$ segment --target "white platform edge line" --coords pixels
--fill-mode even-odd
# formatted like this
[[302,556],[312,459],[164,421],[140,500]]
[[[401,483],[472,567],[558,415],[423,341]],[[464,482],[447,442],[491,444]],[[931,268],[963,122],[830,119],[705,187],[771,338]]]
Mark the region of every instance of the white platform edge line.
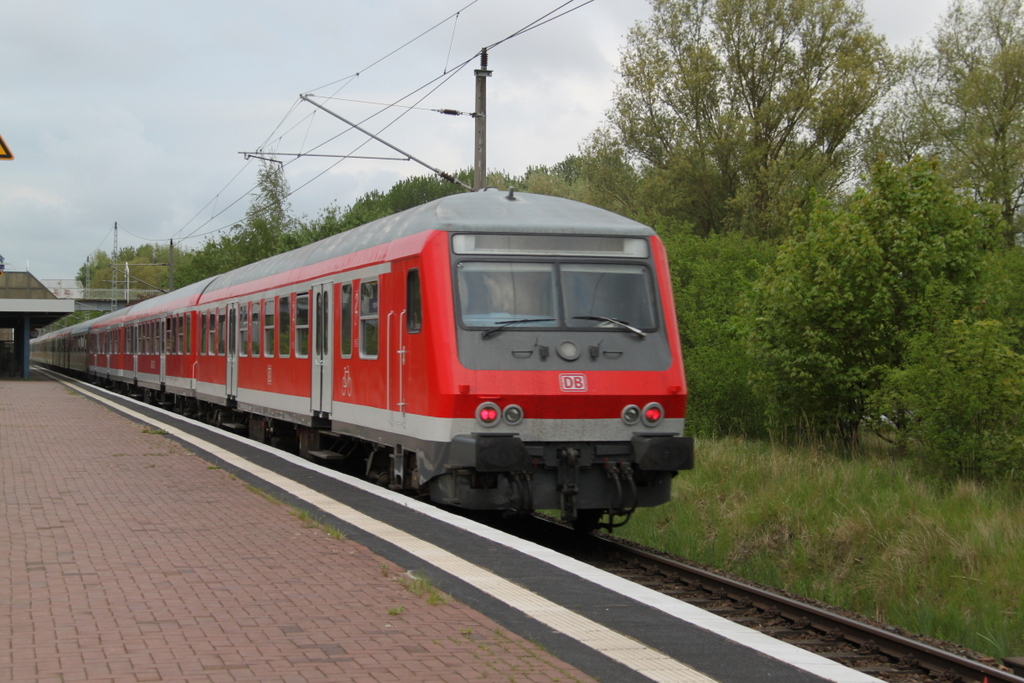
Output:
[[[809,651],[802,649],[688,604],[562,555],[533,543],[490,528],[466,518],[458,516],[395,492],[335,471],[325,469],[299,457],[199,422],[193,422],[195,426],[261,450],[359,489],[434,518],[473,534],[484,537],[637,601],[790,665],[836,683],[884,683],[879,679],[862,673]],[[150,409],[181,420],[179,415],[155,406],[146,406]],[[83,385],[89,390],[110,393],[93,385]],[[139,414],[138,420],[153,422],[153,418]],[[65,382],[69,379],[59,375],[50,375]],[[116,409],[124,411],[131,410],[115,404]]]

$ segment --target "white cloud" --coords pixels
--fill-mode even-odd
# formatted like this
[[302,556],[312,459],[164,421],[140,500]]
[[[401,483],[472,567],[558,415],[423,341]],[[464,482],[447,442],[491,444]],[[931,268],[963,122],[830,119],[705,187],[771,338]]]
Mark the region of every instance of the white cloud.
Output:
[[[244,214],[247,198],[217,217],[253,185],[256,168],[237,153],[254,150],[265,141],[302,93],[361,71],[339,97],[392,102],[561,4],[563,0],[480,0],[441,28],[369,69],[373,62],[472,1],[468,0],[388,0],[298,0],[288,3],[258,0],[152,2],[141,0],[40,0],[5,4],[4,39],[0,44],[0,132],[17,157],[0,164],[0,250],[13,270],[30,261],[33,272],[43,278],[71,277],[95,247],[111,248],[107,235],[114,222],[147,238],[167,238],[229,225]],[[614,88],[619,51],[632,24],[650,14],[646,0],[597,0],[572,14],[492,49],[489,89],[489,166],[519,174],[529,165],[552,164],[577,151],[580,142],[601,122]],[[394,144],[444,170],[453,171],[472,165],[472,119],[412,110],[388,128],[384,136]],[[292,197],[295,212],[312,216],[329,204],[348,205],[368,190],[387,190],[398,178],[427,172],[414,163],[349,160],[322,175]],[[278,152],[302,151],[345,130],[345,125],[302,102],[276,134]],[[869,0],[864,8],[879,30],[902,37],[911,25],[919,34],[929,30],[941,6],[927,0],[895,4]],[[422,102],[424,107],[472,110],[474,62]],[[335,162],[306,158],[287,166],[289,180],[296,189]],[[349,132],[320,151],[349,154],[364,140]],[[374,108],[335,100],[329,106],[356,120]],[[374,142],[362,148],[359,154],[395,155]],[[391,119],[382,117],[369,124],[375,131]],[[120,245],[139,242],[122,233]],[[320,90],[331,95],[341,84]]]

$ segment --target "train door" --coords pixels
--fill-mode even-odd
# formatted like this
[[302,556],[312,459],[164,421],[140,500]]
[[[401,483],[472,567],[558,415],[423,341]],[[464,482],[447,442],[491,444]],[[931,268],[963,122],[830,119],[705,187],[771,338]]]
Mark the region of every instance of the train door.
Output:
[[329,282],[314,285],[312,289],[313,305],[313,314],[312,318],[313,330],[311,408],[314,413],[319,413],[324,417],[330,417],[332,404],[333,365],[332,360],[333,356],[332,329],[333,322],[332,307],[332,299],[333,283]]
[[235,398],[238,390],[238,303],[229,303],[227,310],[227,358],[226,381],[226,394],[228,398]]
[[167,355],[169,351],[167,343],[167,332],[170,324],[168,318],[161,318],[156,322],[158,335],[157,344],[157,351],[160,357],[159,372],[159,381],[162,386],[166,381],[166,373]]
[[132,325],[131,342],[131,369],[132,367],[131,378],[133,381],[137,381],[138,373],[139,329],[140,327],[138,323]]
[[395,291],[392,298],[393,308],[388,314],[386,323],[387,353],[388,399],[391,423],[395,425],[405,425],[407,401],[408,352],[406,344],[409,325],[409,300],[413,293],[418,300],[418,271],[414,269],[410,270],[401,269],[395,271],[392,280]]

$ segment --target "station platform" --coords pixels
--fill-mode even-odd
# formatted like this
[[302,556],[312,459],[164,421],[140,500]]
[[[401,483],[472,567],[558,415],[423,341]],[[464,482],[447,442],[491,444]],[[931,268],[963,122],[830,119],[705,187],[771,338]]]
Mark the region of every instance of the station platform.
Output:
[[0,600],[0,681],[621,681],[860,683],[876,680],[644,589],[492,529],[269,448],[98,389],[33,371],[30,381],[0,381]]

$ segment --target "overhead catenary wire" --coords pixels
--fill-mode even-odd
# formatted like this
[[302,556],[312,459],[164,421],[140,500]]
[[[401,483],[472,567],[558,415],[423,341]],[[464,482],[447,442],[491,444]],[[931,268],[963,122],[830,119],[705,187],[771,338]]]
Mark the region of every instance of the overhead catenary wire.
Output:
[[323,88],[329,87],[343,81],[350,81],[383,62],[407,47],[435,30],[454,18],[457,19],[461,13],[481,0],[473,0],[459,10],[434,25],[387,54],[367,66],[352,74],[327,84],[312,89],[310,92],[314,92]]
[[[343,82],[347,84],[401,51],[410,45],[442,26],[453,18],[457,18],[462,12],[476,4],[481,0],[473,0],[454,13],[450,15],[401,45],[353,74],[315,88],[311,92]],[[220,211],[215,213],[207,220],[190,233],[180,238],[180,241],[209,235],[232,227],[234,223],[201,233],[199,231],[251,193],[258,188],[254,185]],[[301,103],[302,99],[296,98],[286,114],[257,149],[263,150],[269,145],[284,124]],[[226,186],[191,219],[174,233],[176,237],[181,234],[187,226],[218,198],[230,184],[234,182],[248,164],[248,158],[246,165],[230,180]],[[288,130],[293,130],[306,121],[306,116]],[[297,190],[309,184],[308,182],[300,186]],[[321,177],[323,173],[317,175],[314,179]],[[332,140],[339,136],[335,136]]]
[[[378,130],[377,135],[385,131],[411,111],[427,109],[416,106],[480,56],[480,51],[449,70],[450,55],[454,39],[454,25],[444,72],[390,104],[367,103],[383,108],[360,121],[361,125],[395,108],[402,108],[407,110]],[[472,0],[460,9],[358,71],[315,88],[306,94],[320,98],[335,99],[338,92],[367,72],[450,21],[457,21],[462,13],[480,1]],[[555,8],[503,38],[488,45],[483,49],[490,50],[522,35],[563,17],[594,2],[593,0],[568,0]],[[237,225],[236,221],[206,231],[202,230],[259,188],[255,184],[238,197],[214,213],[191,232],[180,238],[179,242],[221,232]],[[274,141],[280,142],[286,134],[308,121],[311,127],[315,112],[302,118],[278,136],[283,126],[304,101],[300,96],[292,104],[286,114],[257,149],[269,156],[266,148]],[[368,138],[345,155],[337,155],[338,160],[288,193],[290,197],[328,173],[347,158],[360,158],[356,153],[372,141]],[[351,127],[306,150],[281,155],[294,157],[282,164],[286,166],[306,156],[322,158],[330,155],[315,152],[353,129]],[[187,227],[212,204],[218,201],[224,192],[246,168],[249,162],[248,157],[246,163],[214,198],[184,225],[175,232],[176,236],[182,234]],[[400,103],[436,83],[438,84],[417,100],[416,105],[411,106]],[[451,109],[428,109],[447,115],[472,115]],[[318,91],[338,84],[342,84],[330,95],[314,94]]]
[[455,16],[455,20],[453,23],[451,38],[449,44],[448,53],[446,57],[445,67],[444,72],[447,73],[451,55],[451,51],[453,46],[459,17],[462,12],[457,12]]
[[[199,237],[203,237],[235,227],[237,222],[215,228],[205,232],[198,232],[204,227],[258,189],[258,184],[252,187],[190,233],[179,241]],[[334,168],[346,158],[352,158],[357,151],[372,141],[368,138],[355,147],[350,153],[288,193],[288,198],[324,175]],[[424,99],[435,91],[454,76],[470,62],[468,61],[445,75],[440,76],[403,97],[397,101],[406,99],[426,87],[437,81],[442,80],[436,87],[426,93],[419,101]],[[388,110],[390,106],[384,108],[359,122],[363,124]],[[311,149],[316,150],[336,139],[348,131],[346,130]],[[285,167],[310,153],[303,153],[286,162],[282,162]],[[392,125],[405,115],[407,111],[379,130],[378,134]]]
[[[435,82],[438,80],[443,79],[439,84],[422,96],[418,102],[422,102],[427,97],[447,82],[464,68],[469,62],[467,61],[449,73],[435,79],[431,83]],[[326,169],[325,169],[302,185],[292,191],[289,195],[293,194],[317,179],[338,165],[338,164],[345,159],[339,159],[339,160]],[[411,110],[408,110],[401,114],[388,124],[388,125],[376,132],[379,134],[395,123],[407,114]],[[353,150],[353,153],[369,143],[370,139],[364,141]],[[389,108],[386,108],[377,114],[382,113]],[[421,86],[420,90],[427,86]],[[431,170],[438,172],[435,168]],[[450,179],[450,178],[443,175],[441,176]],[[369,117],[365,120],[368,120],[373,117]],[[451,182],[459,182],[454,180]]]

